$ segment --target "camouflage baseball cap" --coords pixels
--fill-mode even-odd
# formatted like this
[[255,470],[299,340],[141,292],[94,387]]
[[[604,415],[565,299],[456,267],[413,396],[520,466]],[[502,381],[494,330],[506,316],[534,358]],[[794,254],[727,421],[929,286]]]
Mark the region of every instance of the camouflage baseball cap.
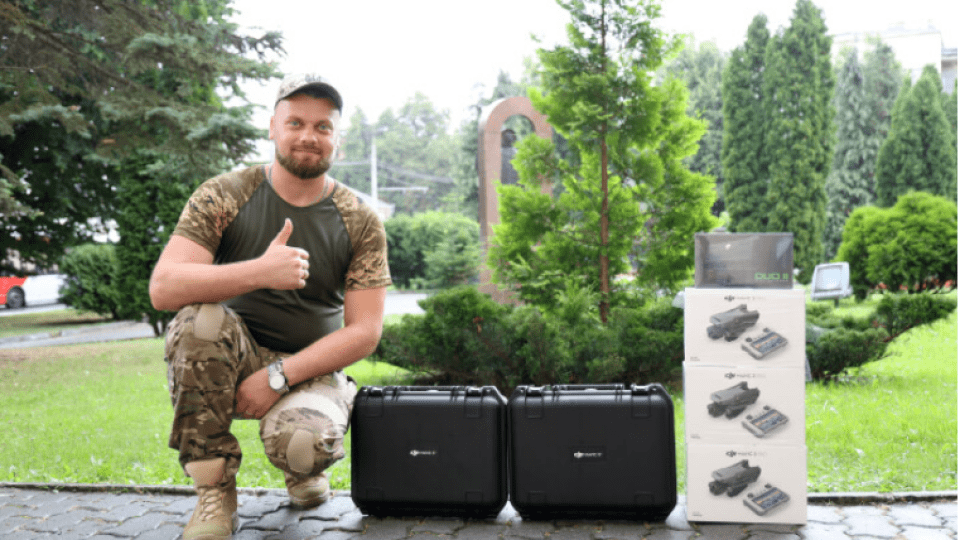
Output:
[[276,99],[275,104],[282,100],[299,91],[311,87],[315,87],[325,92],[334,102],[338,109],[342,111],[343,105],[342,99],[339,93],[333,85],[327,80],[318,75],[306,73],[308,74],[294,74],[286,76],[281,83],[279,87]]

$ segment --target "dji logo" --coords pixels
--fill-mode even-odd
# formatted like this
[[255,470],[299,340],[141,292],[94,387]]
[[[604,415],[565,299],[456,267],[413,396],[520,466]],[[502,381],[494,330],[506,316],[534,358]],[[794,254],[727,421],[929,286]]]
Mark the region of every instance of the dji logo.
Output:
[[582,452],[575,452],[573,456],[577,459],[592,458],[600,458],[604,455],[600,452],[592,452],[588,453]]
[[424,456],[434,456],[438,453],[436,451],[428,450],[417,450],[415,449],[410,451],[410,455],[413,457]]

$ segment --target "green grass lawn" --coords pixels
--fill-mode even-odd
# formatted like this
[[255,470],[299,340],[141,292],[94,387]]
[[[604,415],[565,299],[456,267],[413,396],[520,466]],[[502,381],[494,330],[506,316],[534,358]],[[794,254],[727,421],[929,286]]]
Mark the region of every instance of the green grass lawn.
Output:
[[[0,440],[0,481],[141,484],[189,484],[178,464],[176,452],[166,447],[171,414],[160,338],[132,341],[47,348],[0,349],[0,422],[4,435]],[[808,481],[811,492],[956,490],[957,486],[957,312],[943,321],[907,332],[892,343],[885,358],[857,370],[850,381],[842,384],[807,384]],[[283,487],[283,476],[264,457],[256,421],[237,421],[234,430],[245,452],[238,482],[240,486]],[[362,385],[410,384],[404,371],[386,364],[363,361],[347,370]],[[679,490],[684,491],[685,459],[682,393],[674,390]],[[348,458],[329,470],[335,489],[349,489],[350,462]]]

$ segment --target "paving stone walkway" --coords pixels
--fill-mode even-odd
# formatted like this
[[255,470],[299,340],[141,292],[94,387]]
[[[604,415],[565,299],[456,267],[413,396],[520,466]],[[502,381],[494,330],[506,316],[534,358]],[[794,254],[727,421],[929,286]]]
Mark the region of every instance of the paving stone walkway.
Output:
[[[440,540],[509,539],[589,540],[639,539],[658,540],[873,540],[957,540],[957,493],[835,497],[811,497],[807,525],[713,524],[687,522],[683,498],[664,523],[577,520],[569,521],[523,521],[508,503],[497,519],[481,520],[419,517],[379,519],[361,515],[347,492],[336,492],[331,500],[317,508],[305,511],[291,509],[284,490],[241,489],[239,495],[241,526],[234,540],[397,540],[401,539]],[[119,486],[50,486],[19,484],[0,484],[0,539],[23,540],[55,538],[109,540],[127,539],[148,540],[171,540],[178,539],[196,501],[186,488],[131,487],[124,493]]]

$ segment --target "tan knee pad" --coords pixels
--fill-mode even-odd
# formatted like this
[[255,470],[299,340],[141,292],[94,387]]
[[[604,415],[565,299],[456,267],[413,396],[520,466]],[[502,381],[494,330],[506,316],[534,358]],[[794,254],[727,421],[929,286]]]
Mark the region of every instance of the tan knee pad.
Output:
[[298,429],[293,434],[290,439],[287,450],[287,462],[290,469],[291,473],[299,475],[307,475],[313,470],[314,466],[316,452],[315,445],[317,437],[312,433],[304,429]]
[[199,339],[206,341],[216,341],[219,336],[225,316],[225,312],[223,308],[220,304],[203,304],[199,308],[194,320],[194,335]]
[[282,412],[274,429],[264,437],[264,446],[269,460],[277,467],[299,477],[312,476],[318,474],[345,456],[341,430],[327,418],[312,411],[305,411],[301,409],[290,409]]

